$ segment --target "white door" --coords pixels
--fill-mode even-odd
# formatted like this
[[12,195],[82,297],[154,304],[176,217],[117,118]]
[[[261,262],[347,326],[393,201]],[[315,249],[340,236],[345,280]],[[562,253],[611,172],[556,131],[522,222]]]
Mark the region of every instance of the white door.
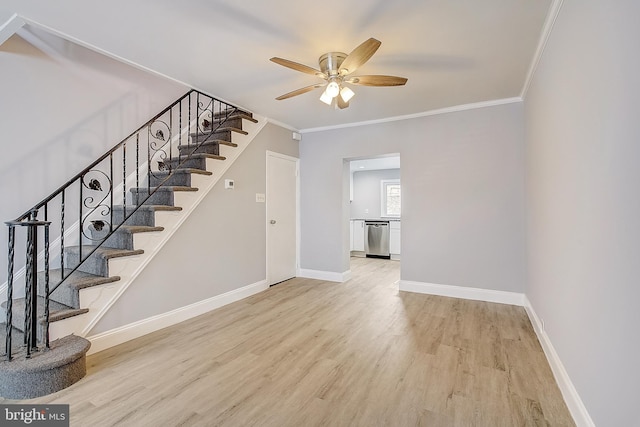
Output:
[[296,276],[297,260],[297,199],[298,187],[297,183],[298,159],[272,152],[267,152],[267,192],[266,196],[267,244],[267,280],[270,285],[289,279]]

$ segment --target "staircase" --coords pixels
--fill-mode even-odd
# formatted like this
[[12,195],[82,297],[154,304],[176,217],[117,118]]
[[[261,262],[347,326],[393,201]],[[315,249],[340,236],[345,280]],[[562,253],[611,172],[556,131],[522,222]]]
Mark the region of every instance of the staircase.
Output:
[[[190,91],[24,215],[9,223],[9,267],[7,300],[1,304],[7,315],[6,323],[0,324],[0,352],[4,345],[5,353],[0,363],[0,396],[12,399],[32,398],[60,390],[78,381],[86,374],[86,355],[91,343],[84,338],[121,295],[202,199],[229,166],[228,158],[235,159],[250,140],[247,129],[257,132],[260,126],[252,114],[196,91]],[[22,243],[26,248],[24,283],[14,271],[14,259]]]

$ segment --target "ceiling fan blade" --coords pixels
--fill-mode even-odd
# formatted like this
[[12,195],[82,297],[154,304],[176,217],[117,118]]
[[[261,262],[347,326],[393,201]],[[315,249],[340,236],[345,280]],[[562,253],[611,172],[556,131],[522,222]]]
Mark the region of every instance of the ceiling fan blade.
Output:
[[381,42],[373,38],[370,38],[354,49],[344,60],[340,66],[340,75],[344,76],[353,72],[358,68],[369,60],[381,45]]
[[345,102],[339,94],[336,98],[338,108],[343,109],[349,107],[349,102]]
[[271,61],[278,64],[294,70],[302,72],[308,74],[315,75],[322,78],[327,78],[327,76],[319,70],[313,68],[302,64],[281,58],[275,57],[270,58]]
[[312,85],[295,90],[280,96],[275,99],[277,100],[282,100],[306,93],[320,87],[324,86],[324,84],[314,84],[316,85]]
[[345,80],[348,83],[356,85],[371,86],[400,86],[405,85],[408,79],[403,77],[380,75],[366,75],[364,76],[355,76]]

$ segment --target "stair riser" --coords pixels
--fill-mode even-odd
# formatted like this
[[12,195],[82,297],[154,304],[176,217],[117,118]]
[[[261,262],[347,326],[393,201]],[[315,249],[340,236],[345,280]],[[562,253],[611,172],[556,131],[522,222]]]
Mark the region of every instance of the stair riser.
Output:
[[[77,292],[63,284],[57,288],[54,292],[50,294],[50,299],[56,302],[75,308],[79,308],[79,298]],[[39,273],[38,278],[38,295],[45,297],[44,289],[45,285],[44,274]],[[50,289],[54,287],[57,284],[50,282]]]
[[[22,332],[24,331],[25,327],[24,320],[25,322],[25,314],[23,310],[13,310],[12,323],[13,327]],[[44,333],[45,329],[44,326],[44,322],[41,318],[37,324],[37,339],[39,344],[44,342]],[[24,340],[23,335],[20,339]],[[23,340],[21,344],[24,342]]]
[[208,133],[196,135],[192,134],[191,137],[191,144],[197,144],[205,140],[221,140],[225,141],[232,142],[232,135],[231,137],[232,131],[217,131],[212,134]]
[[[107,277],[109,276],[109,269],[107,260],[94,254],[92,254],[78,269],[78,270],[92,274]],[[75,268],[79,263],[79,259],[78,254],[72,252],[65,254],[65,268]]]
[[[125,249],[132,250],[134,249],[134,243],[133,234],[121,231],[117,231],[110,236],[102,245],[104,247]],[[96,243],[100,242],[102,237],[100,234],[92,235],[96,240],[97,238]]]
[[[206,158],[193,158],[185,161],[185,163],[179,168],[183,168],[187,169],[191,168],[195,169],[206,170]],[[171,162],[172,166],[174,166],[178,164],[178,160],[175,160]]]
[[191,173],[173,173],[163,184],[163,180],[166,179],[166,175],[157,177],[152,177],[151,184],[153,187],[162,185],[169,186],[191,186]]
[[[147,210],[145,209],[141,209],[130,216],[130,218],[126,221],[125,225],[146,226],[155,226],[155,216],[154,211]],[[121,224],[124,218],[124,210],[114,210],[114,224],[117,225]],[[132,210],[136,207],[132,206],[131,208],[127,210],[127,215],[130,215]],[[133,199],[135,202],[135,194]],[[142,194],[140,197],[142,198]]]
[[[157,191],[149,197],[145,203],[149,205],[155,205],[174,206],[174,191]],[[138,190],[139,197],[143,200],[148,196],[148,192],[145,190]],[[133,198],[135,201],[136,190],[132,191]]]
[[223,119],[225,118],[214,119],[214,128],[219,127],[219,126],[222,120],[223,121],[221,125],[221,126],[226,127],[233,127],[237,128],[242,129],[243,119],[240,117],[230,117],[225,120]]
[[[201,146],[196,149],[194,153],[204,153],[216,155],[219,155],[220,151],[218,143],[207,142]],[[183,156],[187,156],[191,154],[195,147],[196,146],[182,146],[178,148]]]
[[252,113],[238,109],[236,109],[228,114],[224,111],[220,112],[217,112],[213,114],[214,119],[217,119],[224,116],[232,116],[242,114],[251,117],[253,117]]

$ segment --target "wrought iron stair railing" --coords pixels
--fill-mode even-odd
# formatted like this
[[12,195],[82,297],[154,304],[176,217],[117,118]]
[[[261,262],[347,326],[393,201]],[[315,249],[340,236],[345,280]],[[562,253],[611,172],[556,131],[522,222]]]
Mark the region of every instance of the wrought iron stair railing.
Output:
[[[194,156],[202,145],[211,142],[230,116],[239,111],[237,107],[195,90],[190,90],[92,163],[44,199],[15,220],[5,223],[9,228],[5,352],[7,360],[12,360],[12,304],[14,296],[14,279],[15,253],[25,251],[25,305],[24,342],[27,358],[42,345],[49,349],[49,304],[51,294],[96,251],[163,186],[169,182],[174,173]],[[42,340],[38,340],[38,278],[39,264],[44,272],[44,314]],[[78,262],[71,266],[65,260],[65,247],[78,246]],[[60,265],[61,280],[50,287],[49,273],[51,265]],[[44,251],[39,258],[38,242],[44,242]],[[56,253],[51,257],[50,248],[57,248]],[[119,210],[118,215],[114,217],[114,210]]]

